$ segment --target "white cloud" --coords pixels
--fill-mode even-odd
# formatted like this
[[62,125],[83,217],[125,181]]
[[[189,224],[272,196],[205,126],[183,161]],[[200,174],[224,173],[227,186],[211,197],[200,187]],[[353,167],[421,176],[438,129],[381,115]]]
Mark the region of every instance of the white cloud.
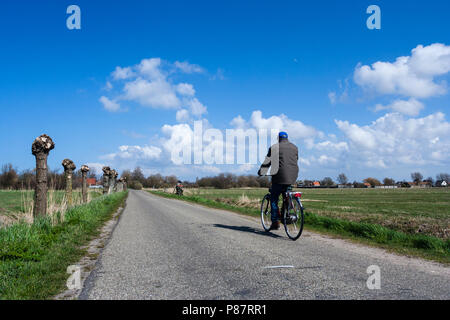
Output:
[[250,119],[247,121],[240,115],[239,115],[231,120],[230,125],[237,129],[246,129],[267,130],[267,134],[275,133],[277,136],[279,131],[283,131],[287,132],[290,140],[294,142],[299,142],[313,145],[314,138],[323,138],[323,133],[310,126],[306,125],[301,121],[288,118],[286,115],[282,114],[278,116],[272,116],[268,118],[264,118],[261,111],[257,110],[252,112]]
[[188,110],[184,109],[180,109],[182,110],[178,110],[176,114],[176,120],[179,122],[187,122],[191,119],[190,118]]
[[181,106],[181,102],[178,98],[172,86],[167,82],[162,80],[150,81],[140,78],[139,78],[131,82],[126,83],[124,88],[125,94],[125,99],[137,102],[144,106],[155,107],[159,107],[169,109],[177,108]]
[[256,165],[248,164],[243,164],[238,167],[237,171],[241,173],[253,173],[258,171],[256,170],[258,170]]
[[233,118],[231,122],[230,121],[230,125],[237,129],[244,129],[246,126],[246,122],[242,117],[241,115],[236,116],[238,117]]
[[195,90],[193,87],[193,85],[186,83],[181,83],[176,86],[176,91],[180,94],[184,96],[194,96],[195,94]]
[[103,106],[107,111],[114,112],[120,111],[120,104],[119,104],[116,102],[111,100],[104,96],[102,96],[99,100],[103,105]]
[[195,73],[202,73],[206,71],[201,67],[195,64],[191,64],[185,61],[186,62],[182,62],[176,61],[174,64],[176,68],[177,68],[183,72],[186,73],[190,74]]
[[160,158],[162,150],[160,148],[153,146],[129,146],[125,145],[119,147],[119,152],[113,153],[103,156],[102,158],[110,161],[125,160],[129,161],[130,160],[155,160]]
[[98,175],[102,174],[102,168],[106,165],[102,163],[86,163],[86,164],[90,169],[90,173],[95,172],[96,175]]
[[[177,116],[177,121],[181,121],[190,119],[190,115],[185,112],[189,112],[194,116],[199,117],[207,112],[207,108],[195,96],[196,92],[193,85],[185,82],[175,84],[172,77],[175,70],[186,73],[196,73],[205,71],[200,66],[183,62],[175,62],[175,64],[171,64],[159,58],[142,59],[139,64],[127,67],[117,67],[112,74],[112,80],[126,80],[120,83],[122,86],[122,91],[113,99],[106,97],[101,97],[101,100],[107,110],[112,111],[119,111],[119,100],[131,101],[145,107],[168,109],[178,109]],[[113,88],[113,84],[108,81],[106,87],[110,92]]]
[[[443,113],[438,112],[423,118],[415,118],[407,119],[402,115],[398,113],[390,113],[365,126],[359,126],[355,124],[351,124],[347,121],[335,121],[338,127],[343,133],[348,140],[349,146],[349,156],[362,161],[369,167],[391,168],[400,165],[435,165],[448,163],[450,156],[450,123],[446,121]],[[437,153],[441,154],[438,160],[432,155]]]
[[311,161],[306,158],[300,157],[299,158],[299,162],[300,164],[305,166],[309,166],[311,165]]
[[158,80],[160,81],[165,80],[166,77],[161,70],[161,62],[162,62],[160,58],[152,58],[148,59],[143,59],[139,65],[138,64],[137,69],[140,75],[150,79],[153,80]]
[[403,114],[411,116],[417,116],[424,107],[424,104],[417,100],[413,98],[410,99],[405,101],[406,100],[396,100],[390,104],[386,106],[380,105],[382,104],[377,104],[374,111],[387,110],[385,109],[390,110],[402,113]]
[[355,70],[354,75],[354,79],[357,84],[365,89],[378,94],[403,95],[408,97],[425,98],[446,93],[446,84],[434,82],[436,77],[450,72],[450,46],[446,46],[442,44],[436,43],[426,47],[420,45],[413,49],[411,56],[406,56],[398,57],[394,63],[377,61],[370,66],[366,65],[358,65]]
[[450,47],[440,43],[436,43],[425,47],[421,45],[412,50],[413,53],[410,60],[410,64],[415,73],[420,75],[432,77],[445,74],[450,72]]
[[200,116],[206,113],[207,112],[207,108],[196,98],[195,98],[188,101],[187,104],[188,105],[190,109],[192,114],[196,116]]
[[293,120],[289,119],[286,115],[282,114],[278,116],[273,116],[269,118],[263,118],[261,111],[257,110],[252,113],[249,123],[251,126],[257,129],[267,129],[269,130],[273,129],[279,131],[286,131],[291,139],[303,139],[316,136],[319,133],[313,127],[305,125],[301,121],[297,120]]
[[335,164],[339,161],[335,158],[330,156],[325,155],[321,155],[317,160],[317,161],[320,165],[324,166],[332,164]]
[[347,142],[337,142],[327,141],[329,140],[321,142],[320,142],[316,144],[315,145],[314,147],[319,150],[323,150],[342,151],[348,151],[348,146]]
[[116,80],[121,80],[128,79],[134,76],[134,74],[131,68],[130,67],[122,68],[118,66],[117,66],[115,70],[112,74],[113,79]]

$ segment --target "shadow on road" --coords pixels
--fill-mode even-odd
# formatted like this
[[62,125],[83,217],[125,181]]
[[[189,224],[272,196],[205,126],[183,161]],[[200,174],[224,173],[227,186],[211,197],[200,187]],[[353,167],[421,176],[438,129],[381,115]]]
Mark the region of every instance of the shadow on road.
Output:
[[238,231],[252,233],[256,234],[270,237],[275,238],[281,238],[280,236],[269,232],[266,232],[262,230],[258,230],[251,227],[245,226],[234,226],[218,224],[214,224],[213,226],[219,228],[229,229]]

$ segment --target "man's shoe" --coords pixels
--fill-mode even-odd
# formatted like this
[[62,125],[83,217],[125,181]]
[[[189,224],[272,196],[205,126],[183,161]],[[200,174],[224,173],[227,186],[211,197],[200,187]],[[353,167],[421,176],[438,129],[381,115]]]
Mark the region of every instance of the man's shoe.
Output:
[[280,224],[277,220],[276,222],[272,222],[272,224],[269,230],[269,231],[274,230],[279,230],[280,228]]

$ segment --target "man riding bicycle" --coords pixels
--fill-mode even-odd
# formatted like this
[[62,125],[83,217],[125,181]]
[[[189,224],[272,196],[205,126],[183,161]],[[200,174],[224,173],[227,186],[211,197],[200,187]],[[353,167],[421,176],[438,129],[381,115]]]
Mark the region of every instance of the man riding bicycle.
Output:
[[279,142],[270,147],[266,157],[258,172],[258,176],[266,175],[271,167],[272,184],[270,201],[271,203],[271,216],[272,224],[269,230],[278,230],[280,227],[279,219],[280,219],[278,204],[280,194],[287,191],[288,187],[296,182],[298,175],[298,148],[292,143],[288,141],[288,134],[285,132],[280,132],[278,139]]
[[183,186],[181,181],[179,179],[176,186],[175,185],[174,193],[176,193],[178,195],[182,196],[183,194]]

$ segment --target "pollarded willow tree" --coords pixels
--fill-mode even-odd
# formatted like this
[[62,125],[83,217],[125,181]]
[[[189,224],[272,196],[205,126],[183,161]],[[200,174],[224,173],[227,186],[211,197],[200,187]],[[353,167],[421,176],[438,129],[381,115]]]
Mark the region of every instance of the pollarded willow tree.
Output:
[[126,191],[127,191],[127,177],[123,177],[121,178],[123,181],[123,190]]
[[108,193],[110,194],[114,192],[116,188],[116,182],[117,184],[116,178],[117,180],[118,172],[114,169],[110,171],[109,184],[109,189]]
[[68,206],[70,206],[73,204],[72,189],[73,172],[76,168],[76,167],[72,160],[68,159],[64,159],[62,162],[62,166],[64,167],[66,192],[66,197]]
[[87,203],[88,198],[87,195],[88,195],[87,190],[87,174],[90,170],[90,168],[86,165],[82,165],[81,169],[82,177],[82,197],[83,203]]
[[103,181],[102,179],[103,187],[103,194],[107,194],[109,190],[109,180],[111,172],[111,171],[110,167],[106,166],[105,165],[102,169],[103,173]]
[[44,216],[47,214],[47,190],[48,192],[47,177],[48,171],[47,160],[49,153],[55,146],[53,141],[48,135],[44,134],[34,140],[32,147],[32,153],[36,158],[36,183],[34,199],[33,217]]
[[125,180],[122,176],[118,181],[116,187],[116,192],[121,192],[125,190]]

